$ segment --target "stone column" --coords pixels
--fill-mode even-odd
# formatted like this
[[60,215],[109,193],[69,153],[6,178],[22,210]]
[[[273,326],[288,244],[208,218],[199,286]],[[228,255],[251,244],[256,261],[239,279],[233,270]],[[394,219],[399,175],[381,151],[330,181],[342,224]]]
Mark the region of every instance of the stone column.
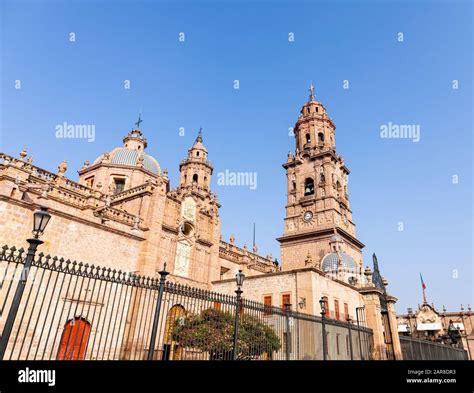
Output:
[[398,326],[396,314],[395,305],[397,299],[391,296],[387,296],[387,302],[388,316],[391,330],[392,334],[392,343],[394,354],[396,360],[403,360],[403,358],[400,341],[398,331]]
[[380,297],[380,291],[374,287],[365,287],[360,290],[363,297],[365,308],[366,319],[368,328],[372,329],[373,333],[373,347],[372,356],[374,360],[387,360],[383,325],[381,312]]
[[380,297],[382,293],[381,289],[376,288],[372,280],[373,272],[368,266],[363,273],[366,277],[366,285],[359,290],[359,291],[363,297],[364,302],[367,325],[373,332],[373,351],[372,356],[374,360],[387,360],[386,346],[384,336],[384,330],[381,310]]

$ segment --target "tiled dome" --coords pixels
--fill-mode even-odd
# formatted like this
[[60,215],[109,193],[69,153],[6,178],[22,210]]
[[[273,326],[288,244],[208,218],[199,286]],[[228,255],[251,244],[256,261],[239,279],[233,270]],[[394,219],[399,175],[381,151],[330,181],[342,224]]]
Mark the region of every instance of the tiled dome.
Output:
[[[120,165],[134,166],[138,165],[140,151],[129,149],[125,147],[120,147],[116,148],[110,152],[110,163]],[[147,154],[143,153],[144,155],[143,165],[144,169],[157,175],[161,174],[161,169],[156,159],[151,156]],[[93,164],[97,164],[103,159],[104,155],[101,155],[95,160]]]
[[[334,252],[329,254],[328,254],[323,258],[322,263],[322,270],[325,272],[338,272],[338,264],[339,262],[338,257],[338,253]],[[358,265],[351,256],[344,252],[341,252],[340,254],[342,258],[343,266],[344,271],[349,272],[357,273],[358,269]]]

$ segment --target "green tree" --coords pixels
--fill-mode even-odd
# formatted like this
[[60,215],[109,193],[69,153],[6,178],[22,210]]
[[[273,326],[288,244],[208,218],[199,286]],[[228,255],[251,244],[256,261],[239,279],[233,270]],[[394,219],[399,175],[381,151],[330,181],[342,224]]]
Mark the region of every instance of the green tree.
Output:
[[[198,349],[209,353],[211,360],[232,359],[234,327],[234,315],[230,313],[214,309],[206,309],[199,314],[189,315],[174,322],[172,336],[174,341],[183,347]],[[243,360],[248,360],[257,358],[266,352],[271,359],[273,351],[278,351],[281,347],[281,343],[279,338],[271,327],[267,325],[254,316],[242,314],[239,318],[238,345],[238,353],[237,358]]]

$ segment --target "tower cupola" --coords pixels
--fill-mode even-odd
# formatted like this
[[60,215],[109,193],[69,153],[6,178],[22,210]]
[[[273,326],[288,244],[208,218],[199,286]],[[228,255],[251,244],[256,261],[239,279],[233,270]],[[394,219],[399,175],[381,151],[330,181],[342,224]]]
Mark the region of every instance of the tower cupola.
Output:
[[188,151],[188,155],[187,159],[183,160],[180,165],[180,187],[189,188],[189,187],[206,192],[210,192],[210,184],[211,176],[213,172],[213,168],[211,163],[208,159],[208,151],[203,144],[202,129],[200,129],[197,137],[193,145]]

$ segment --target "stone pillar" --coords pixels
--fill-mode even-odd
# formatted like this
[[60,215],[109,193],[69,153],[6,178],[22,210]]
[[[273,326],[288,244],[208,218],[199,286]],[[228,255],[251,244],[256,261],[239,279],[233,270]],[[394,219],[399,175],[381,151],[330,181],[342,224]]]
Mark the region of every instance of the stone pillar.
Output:
[[374,287],[365,287],[360,290],[363,297],[365,308],[366,319],[368,328],[372,329],[373,333],[373,345],[372,358],[375,360],[387,360],[386,351],[386,346],[385,344],[383,324],[381,312],[380,297],[380,291]]
[[403,360],[403,358],[400,341],[398,331],[398,326],[396,314],[395,305],[397,299],[391,296],[387,296],[387,305],[389,321],[392,334],[392,343],[394,354],[396,360]]

